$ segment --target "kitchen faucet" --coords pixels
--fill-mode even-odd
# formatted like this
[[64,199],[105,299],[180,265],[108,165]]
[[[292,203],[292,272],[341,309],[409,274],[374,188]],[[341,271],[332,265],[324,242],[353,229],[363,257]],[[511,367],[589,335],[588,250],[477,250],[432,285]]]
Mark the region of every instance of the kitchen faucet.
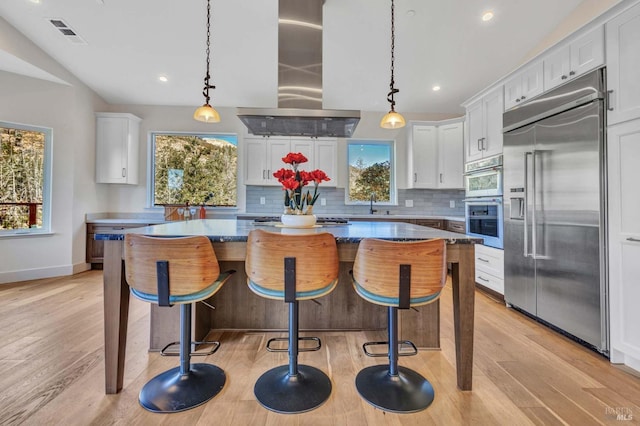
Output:
[[375,193],[371,193],[370,198],[370,205],[369,214],[373,214],[378,211],[374,209],[373,208],[373,203],[376,202],[376,197]]

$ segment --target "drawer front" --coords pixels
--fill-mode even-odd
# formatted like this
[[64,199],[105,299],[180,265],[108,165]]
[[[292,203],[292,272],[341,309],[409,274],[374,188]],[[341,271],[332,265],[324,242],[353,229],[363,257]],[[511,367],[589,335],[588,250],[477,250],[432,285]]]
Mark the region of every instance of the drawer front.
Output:
[[481,270],[503,280],[504,276],[504,251],[481,245],[475,245],[475,259],[476,271]]
[[466,232],[465,226],[465,222],[461,221],[447,221],[446,224],[446,230],[453,232],[455,232],[465,234]]
[[416,225],[425,226],[438,229],[443,229],[443,220],[437,219],[416,219],[415,222]]
[[141,224],[87,224],[87,233],[96,234],[102,234],[119,233],[119,231],[126,229],[148,226],[148,224],[144,224],[140,223]]
[[495,291],[503,295],[504,295],[504,280],[500,278],[496,277],[481,270],[476,269],[475,278],[476,283]]

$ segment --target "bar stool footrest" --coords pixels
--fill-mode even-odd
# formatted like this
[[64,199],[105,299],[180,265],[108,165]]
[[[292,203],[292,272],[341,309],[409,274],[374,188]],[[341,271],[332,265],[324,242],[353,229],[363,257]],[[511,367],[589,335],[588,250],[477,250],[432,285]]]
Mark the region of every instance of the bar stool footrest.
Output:
[[[220,341],[191,341],[192,345],[213,345],[212,349],[206,352],[191,352],[189,356],[208,356],[213,354],[219,349],[220,345]],[[160,356],[180,356],[179,352],[166,351],[167,349],[173,346],[179,346],[181,342],[172,342],[166,345],[160,352]]]
[[[418,350],[414,343],[408,340],[398,341],[398,356],[413,356],[418,354]],[[363,344],[363,350],[365,354],[370,357],[389,357],[389,351],[382,353],[371,352],[366,348],[369,346],[389,346],[389,341],[380,341],[378,342],[367,342]],[[407,345],[409,350],[403,350],[403,347],[406,347]]]
[[[320,338],[316,337],[299,337],[297,341],[314,341],[318,344],[316,346],[308,348],[298,348],[298,352],[304,352],[317,351],[321,349],[321,342]],[[268,352],[288,352],[288,348],[272,348],[271,345],[274,342],[280,342],[284,341],[288,342],[289,338],[287,337],[283,337],[279,338],[273,338],[269,339],[267,343],[266,348]]]

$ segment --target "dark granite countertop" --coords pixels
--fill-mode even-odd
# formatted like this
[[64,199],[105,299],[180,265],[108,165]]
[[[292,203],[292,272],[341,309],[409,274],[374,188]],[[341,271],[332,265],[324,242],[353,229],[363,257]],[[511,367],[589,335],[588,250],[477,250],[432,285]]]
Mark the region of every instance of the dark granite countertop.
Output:
[[302,234],[328,232],[334,235],[338,243],[356,243],[365,238],[378,238],[387,240],[404,241],[444,238],[450,243],[463,244],[471,244],[482,243],[482,239],[452,232],[421,226],[400,222],[372,222],[360,221],[342,225],[318,225],[313,228],[288,228],[271,225],[258,225],[246,220],[218,219],[199,219],[190,221],[170,222],[156,225],[125,229],[121,233],[111,234],[95,234],[95,240],[122,240],[125,233],[131,233],[162,237],[169,237],[203,235],[208,236],[212,242],[246,242],[248,234],[252,229],[260,229],[287,234]]

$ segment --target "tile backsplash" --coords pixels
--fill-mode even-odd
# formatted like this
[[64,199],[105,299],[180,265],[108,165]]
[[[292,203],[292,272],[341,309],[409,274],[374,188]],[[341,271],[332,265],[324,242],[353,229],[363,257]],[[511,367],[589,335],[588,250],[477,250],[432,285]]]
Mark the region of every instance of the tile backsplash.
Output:
[[[374,203],[374,208],[380,213],[388,212],[394,214],[436,216],[464,216],[464,207],[462,202],[465,190],[398,189],[398,205],[387,205]],[[283,213],[283,190],[279,187],[246,186],[246,212],[251,213],[272,214],[277,215]],[[319,215],[364,214],[369,213],[369,204],[363,205],[345,205],[345,188],[324,188],[320,185],[320,197],[314,205],[314,213]],[[406,200],[413,200],[413,207],[406,207]],[[326,205],[321,206],[321,198],[326,199]],[[264,204],[259,203],[264,196]],[[455,206],[451,207],[451,201]]]

